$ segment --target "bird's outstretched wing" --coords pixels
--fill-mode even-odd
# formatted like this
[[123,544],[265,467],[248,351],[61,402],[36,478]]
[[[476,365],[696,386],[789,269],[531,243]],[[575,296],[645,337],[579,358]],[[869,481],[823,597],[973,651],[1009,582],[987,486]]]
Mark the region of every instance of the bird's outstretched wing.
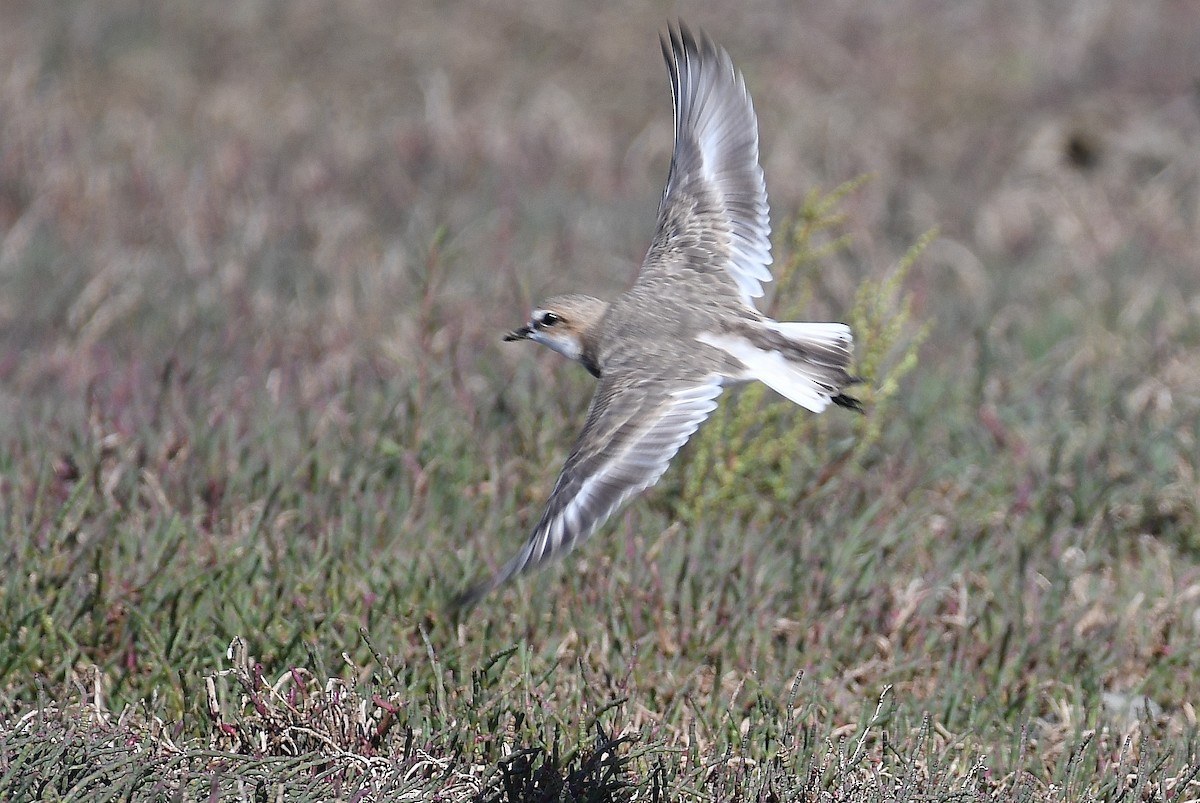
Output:
[[613,370],[600,380],[584,427],[554,487],[544,513],[522,550],[493,577],[469,589],[454,601],[452,608],[463,611],[513,577],[565,554],[588,537],[631,496],[657,483],[670,461],[716,407],[721,390],[720,378],[712,375],[671,381]]
[[671,165],[659,211],[656,232],[637,282],[660,293],[668,290],[662,285],[680,283],[700,295],[734,295],[748,306],[763,294],[762,283],[772,281],[769,210],[763,173],[758,158],[758,131],[755,113],[743,80],[726,52],[702,34],[694,35],[682,24],[660,40],[670,74],[674,105],[675,139]]

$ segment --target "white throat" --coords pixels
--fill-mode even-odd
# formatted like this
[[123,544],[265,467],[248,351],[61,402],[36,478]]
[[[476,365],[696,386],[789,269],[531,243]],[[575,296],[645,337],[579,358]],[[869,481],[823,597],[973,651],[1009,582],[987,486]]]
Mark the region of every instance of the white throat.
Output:
[[529,335],[530,339],[542,344],[572,360],[579,362],[582,358],[582,343],[578,337],[573,334],[564,332],[552,332],[544,330],[535,330]]

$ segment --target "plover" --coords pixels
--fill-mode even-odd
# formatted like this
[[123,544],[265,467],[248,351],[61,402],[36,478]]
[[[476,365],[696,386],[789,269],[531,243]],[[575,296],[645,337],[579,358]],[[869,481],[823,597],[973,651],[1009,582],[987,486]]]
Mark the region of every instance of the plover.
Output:
[[506,334],[505,341],[533,340],[581,363],[599,381],[583,428],[552,491],[545,511],[521,551],[490,579],[471,588],[454,601],[457,609],[467,608],[511,578],[565,554],[586,539],[631,496],[657,483],[677,452],[717,406],[717,398],[727,385],[757,380],[815,414],[833,404],[861,411],[860,403],[841,391],[858,380],[849,373],[853,333],[844,323],[779,322],[762,315],[753,302],[772,278],[767,194],[758,156],[757,120],[744,81],[724,49],[680,24],[660,39],[670,76],[674,110],[675,147],[651,245],[632,288],[611,303],[582,294],[553,297],[534,309],[527,324]]

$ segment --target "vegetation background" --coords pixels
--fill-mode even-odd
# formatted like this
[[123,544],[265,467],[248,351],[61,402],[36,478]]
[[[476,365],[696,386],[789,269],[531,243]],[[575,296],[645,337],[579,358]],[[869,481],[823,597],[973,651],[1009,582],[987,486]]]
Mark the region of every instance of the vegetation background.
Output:
[[[942,2],[933,0],[719,3],[255,0],[222,3],[4,0],[0,21],[0,799],[963,800],[1200,800],[1200,478],[1200,7],[1187,0]],[[758,391],[735,394],[667,476],[562,566],[509,586],[460,623],[446,618],[445,601],[518,547],[538,514],[590,399],[590,377],[551,354],[499,342],[543,294],[570,289],[613,295],[629,284],[649,239],[672,144],[668,86],[655,35],[679,15],[730,50],[755,98],[777,239],[776,309],[811,319],[850,319],[859,330],[869,414],[811,417]]]

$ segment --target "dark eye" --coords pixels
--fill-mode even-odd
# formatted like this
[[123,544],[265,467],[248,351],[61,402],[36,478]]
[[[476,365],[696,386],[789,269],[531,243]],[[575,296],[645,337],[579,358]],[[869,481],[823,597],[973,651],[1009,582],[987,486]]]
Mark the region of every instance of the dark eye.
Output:
[[544,327],[549,327],[553,326],[561,321],[561,318],[556,314],[552,312],[544,312],[541,316],[539,320],[540,325]]

